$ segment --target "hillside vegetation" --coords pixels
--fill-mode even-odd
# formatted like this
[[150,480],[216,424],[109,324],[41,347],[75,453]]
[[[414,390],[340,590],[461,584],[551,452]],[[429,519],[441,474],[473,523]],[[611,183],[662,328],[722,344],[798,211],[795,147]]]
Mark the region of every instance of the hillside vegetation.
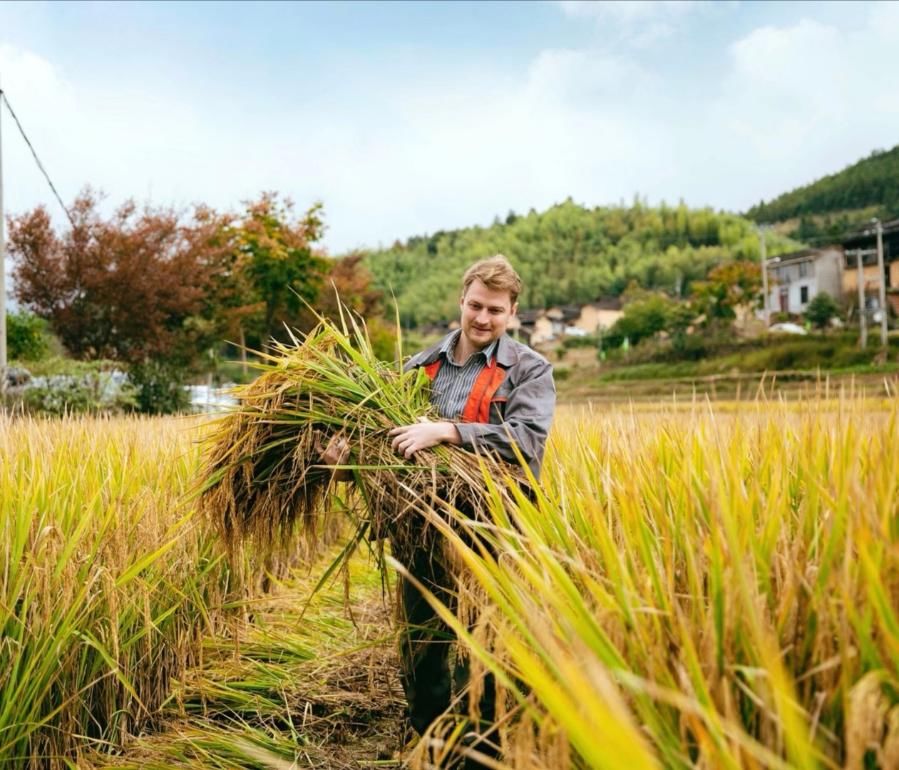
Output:
[[[758,259],[758,242],[753,223],[741,216],[707,209],[690,209],[686,205],[649,207],[638,199],[630,206],[587,208],[568,200],[540,213],[533,210],[523,217],[510,212],[504,221],[498,219],[489,227],[472,227],[413,237],[386,249],[369,252],[365,258],[378,288],[396,296],[403,325],[410,326],[451,320],[458,312],[456,289],[464,269],[475,260],[500,252],[508,256],[521,274],[526,288],[520,302],[522,309],[542,308],[557,304],[590,302],[604,295],[620,295],[632,280],[644,288],[664,290],[675,297],[686,296],[693,281],[702,280],[713,266],[734,259]],[[776,235],[768,243],[769,256],[799,248],[798,243]]]
[[876,150],[867,157],[840,171],[781,195],[766,203],[762,201],[747,212],[747,216],[757,222],[775,223],[799,219],[798,223],[790,233],[801,238],[834,235],[876,216],[887,219],[899,216],[899,145],[888,151]]

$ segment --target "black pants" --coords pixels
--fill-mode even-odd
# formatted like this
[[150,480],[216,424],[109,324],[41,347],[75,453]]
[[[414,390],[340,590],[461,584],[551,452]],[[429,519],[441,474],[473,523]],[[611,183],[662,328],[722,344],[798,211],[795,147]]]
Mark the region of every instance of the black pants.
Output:
[[[405,621],[400,639],[401,679],[407,701],[411,724],[420,735],[442,714],[449,709],[452,699],[468,684],[469,672],[467,661],[454,660],[451,671],[451,655],[456,639],[455,633],[439,618],[426,599],[410,581],[401,578],[401,601]],[[457,602],[451,579],[438,556],[422,550],[414,553],[406,566],[410,573],[442,603],[454,612]],[[493,724],[495,717],[495,685],[493,677],[488,674],[479,704],[482,725],[476,726],[476,732],[483,732]],[[487,745],[477,744],[472,747],[485,754],[496,755]],[[466,716],[466,705],[464,701],[456,707],[460,716]],[[472,768],[481,766],[469,762],[463,766]]]

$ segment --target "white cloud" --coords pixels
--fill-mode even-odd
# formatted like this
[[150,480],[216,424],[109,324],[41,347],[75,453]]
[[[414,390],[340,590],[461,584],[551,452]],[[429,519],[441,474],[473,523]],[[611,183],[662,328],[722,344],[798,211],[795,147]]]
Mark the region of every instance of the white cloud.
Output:
[[[87,83],[64,71],[47,56],[0,45],[0,70],[12,101],[67,203],[86,181],[106,190],[113,205],[127,197],[183,206],[197,200],[228,209],[268,188],[291,195],[300,207],[322,198],[329,227],[326,242],[333,252],[489,220],[509,209],[541,208],[570,196],[589,205],[612,203],[639,193],[651,198],[740,209],[854,161],[877,146],[893,147],[899,134],[899,100],[889,89],[899,18],[899,5],[877,4],[855,32],[811,20],[756,29],[727,48],[723,60],[708,59],[707,70],[692,91],[672,86],[666,71],[651,71],[632,56],[561,47],[539,50],[518,71],[499,71],[477,64],[427,69],[411,54],[394,53],[389,72],[362,61],[346,63],[344,79],[314,93],[280,91],[270,105],[261,91],[252,107],[223,87],[201,88],[190,81],[157,83],[135,71],[123,73],[120,85]],[[18,213],[44,200],[53,212],[53,200],[8,121],[3,122],[7,210]],[[674,21],[690,9],[592,10],[592,6],[569,13],[637,15]]]
[[623,186],[627,197],[641,188],[640,180],[664,163],[658,153],[665,145],[661,126],[640,119],[638,105],[655,86],[653,77],[627,60],[574,50],[545,50],[533,59],[524,77],[512,83],[483,76],[424,83],[418,90],[405,89],[399,101],[380,93],[381,122],[359,128],[366,141],[349,141],[345,135],[337,143],[344,149],[340,163],[331,164],[328,200],[333,201],[334,221],[359,217],[384,224],[378,238],[388,242],[396,236],[487,221],[510,208],[520,211],[543,207],[570,196],[585,201],[617,199]]
[[[655,148],[664,143],[659,126],[644,122],[634,112],[657,85],[652,75],[626,59],[577,50],[553,49],[540,52],[516,80],[480,70],[413,77],[399,85],[381,76],[355,85],[360,97],[310,103],[286,100],[269,114],[194,100],[184,86],[169,83],[164,93],[145,81],[135,88],[73,86],[46,59],[6,46],[0,53],[0,69],[8,73],[11,98],[67,204],[86,181],[108,192],[110,207],[130,196],[178,206],[201,200],[221,208],[233,207],[264,189],[276,189],[292,196],[301,207],[321,197],[329,226],[327,244],[336,251],[435,229],[484,222],[510,208],[544,207],[571,195],[580,200],[617,199],[624,183],[627,197],[641,189],[641,179],[657,161]],[[12,148],[5,155],[15,159],[7,173],[10,211],[22,211],[43,200],[58,217],[48,190],[21,146]]]
[[645,48],[662,39],[669,37],[674,34],[678,22],[690,13],[702,8],[705,4],[692,0],[640,0],[597,2],[593,0],[559,0],[559,5],[565,14],[570,17],[591,19],[604,31],[610,29],[623,40],[638,48]]
[[[59,76],[49,61],[31,52],[21,50],[8,45],[0,44],[0,85],[29,135],[33,127],[36,133],[31,137],[44,163],[52,168],[48,157],[41,153],[41,140],[49,139],[53,132],[41,129],[39,125],[29,126],[26,116],[42,113],[48,125],[53,112],[45,105],[52,104],[61,105],[64,113],[70,109],[73,101],[71,90]],[[49,198],[50,192],[38,171],[8,112],[6,105],[0,105],[0,118],[3,122],[3,150],[4,198],[5,214],[18,213],[26,205],[33,205],[40,183]],[[7,257],[5,265],[7,294],[12,286],[11,274],[12,262]],[[17,306],[13,299],[8,298],[8,310],[15,310]],[[5,216],[0,226],[5,227]]]
[[624,58],[605,55],[593,51],[566,49],[548,49],[540,52],[530,65],[527,88],[531,98],[561,102],[571,106],[594,110],[608,100],[625,99],[651,84],[653,80],[652,76],[632,61]]
[[29,51],[23,51],[7,44],[0,44],[0,63],[3,67],[4,82],[0,82],[0,87],[5,86],[7,80],[15,83],[24,91],[39,94],[45,94],[58,88],[61,83],[52,65],[45,59]]
[[[21,50],[9,45],[0,44],[0,84],[40,157],[53,173],[53,154],[49,145],[57,145],[74,112],[75,100],[72,89],[61,77],[48,60],[32,52]],[[7,201],[7,208],[14,210],[20,192],[33,193],[38,180],[45,185],[4,105],[2,118],[4,122],[4,152]]]
[[877,4],[868,7],[869,16],[855,29],[804,19],[790,26],[758,28],[729,47],[731,67],[724,80],[722,94],[710,110],[712,119],[722,132],[724,150],[757,159],[761,172],[747,177],[744,195],[733,193],[729,205],[746,205],[835,171],[869,153],[875,146],[892,147],[899,135],[899,93],[885,74],[895,69],[895,37],[899,26],[899,8],[895,5]]

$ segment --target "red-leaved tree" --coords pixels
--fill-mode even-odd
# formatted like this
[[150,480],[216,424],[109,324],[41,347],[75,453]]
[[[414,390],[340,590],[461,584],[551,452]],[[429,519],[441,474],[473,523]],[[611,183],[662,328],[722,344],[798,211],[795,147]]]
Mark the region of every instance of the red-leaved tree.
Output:
[[172,209],[142,209],[129,201],[106,219],[99,213],[97,196],[87,190],[78,197],[71,209],[74,225],[58,235],[44,207],[10,219],[10,252],[14,261],[15,297],[48,323],[73,357],[85,359],[110,358],[134,364],[148,359],[187,362],[206,344],[200,337],[215,333],[215,324],[193,322],[209,309],[209,295],[227,249],[219,237],[225,220],[209,209],[198,208],[187,223]]

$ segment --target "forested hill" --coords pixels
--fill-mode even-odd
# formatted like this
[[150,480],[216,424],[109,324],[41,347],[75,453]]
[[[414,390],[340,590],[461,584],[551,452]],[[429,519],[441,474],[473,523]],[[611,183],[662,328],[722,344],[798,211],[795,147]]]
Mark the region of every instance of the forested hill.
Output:
[[[781,195],[767,203],[763,202],[747,211],[747,216],[757,222],[775,223],[797,218],[816,223],[825,233],[830,225],[842,219],[842,226],[850,226],[871,216],[890,218],[899,216],[899,145],[888,151],[875,151],[869,156],[843,170]],[[807,226],[802,235],[812,235]]]
[[[411,238],[388,249],[370,252],[365,257],[379,289],[397,298],[403,324],[408,325],[448,321],[458,315],[458,288],[464,268],[475,260],[498,253],[506,254],[520,272],[526,288],[519,302],[522,309],[536,309],[552,305],[589,302],[603,296],[620,294],[633,279],[645,288],[663,289],[673,296],[686,296],[693,281],[703,279],[711,267],[733,258],[758,259],[758,240],[752,222],[739,216],[706,209],[689,209],[686,205],[650,207],[638,201],[631,206],[585,208],[569,200],[542,212],[518,216],[511,212],[504,221],[497,219],[491,227],[472,227]],[[768,254],[773,255],[796,249],[800,245],[777,235],[768,238]]]

